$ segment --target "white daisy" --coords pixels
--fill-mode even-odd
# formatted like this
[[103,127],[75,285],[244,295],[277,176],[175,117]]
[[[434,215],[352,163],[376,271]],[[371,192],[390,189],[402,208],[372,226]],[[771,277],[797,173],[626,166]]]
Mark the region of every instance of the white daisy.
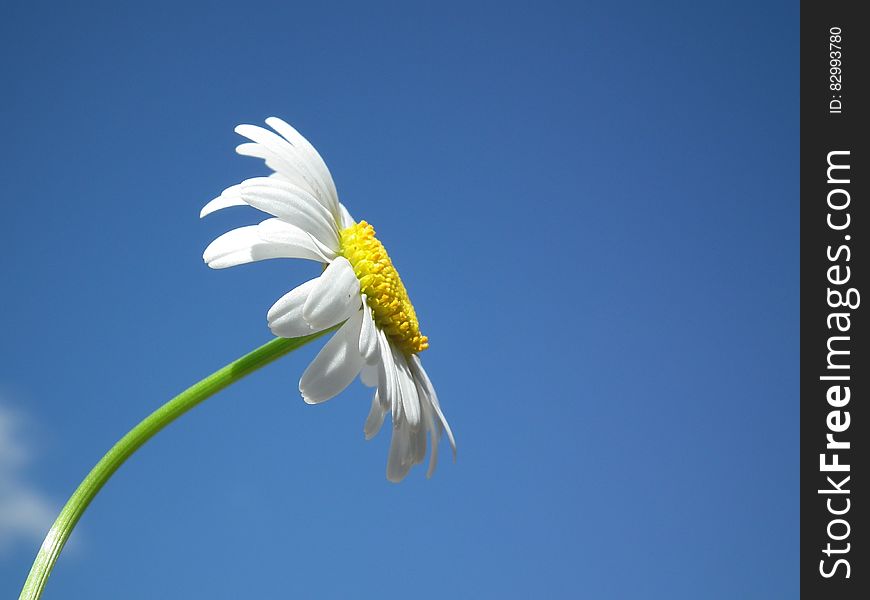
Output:
[[378,433],[388,410],[392,415],[393,433],[387,466],[387,479],[400,482],[414,465],[422,462],[426,453],[426,431],[432,440],[428,477],[436,467],[439,439],[445,430],[455,455],[455,441],[430,380],[417,354],[429,347],[427,338],[421,334],[413,305],[383,245],[375,237],[373,227],[364,221],[356,223],[338,197],[333,179],[319,152],[301,135],[282,119],[272,117],[265,121],[274,131],[251,125],[239,125],[234,131],[252,141],[238,146],[237,153],[263,159],[273,173],[232,186],[202,208],[201,217],[230,206],[249,205],[273,216],[257,225],[237,228],[217,238],[206,248],[203,258],[211,268],[219,269],[271,258],[302,258],[324,263],[322,275],[298,286],[278,300],[267,313],[268,326],[275,335],[288,338],[308,335],[343,323],[302,375],[299,386],[304,401],[313,405],[338,396],[358,375],[365,385],[376,388],[364,431],[367,440]]

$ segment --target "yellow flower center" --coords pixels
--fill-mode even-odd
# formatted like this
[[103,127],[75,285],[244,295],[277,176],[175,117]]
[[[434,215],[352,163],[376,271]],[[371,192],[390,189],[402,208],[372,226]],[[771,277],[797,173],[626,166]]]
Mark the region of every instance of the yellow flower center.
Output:
[[372,310],[374,322],[407,355],[418,353],[428,348],[428,338],[421,334],[416,314],[407,292],[383,245],[375,236],[375,229],[364,220],[339,232],[342,255],[350,262],[360,282],[361,292],[366,294],[368,304]]

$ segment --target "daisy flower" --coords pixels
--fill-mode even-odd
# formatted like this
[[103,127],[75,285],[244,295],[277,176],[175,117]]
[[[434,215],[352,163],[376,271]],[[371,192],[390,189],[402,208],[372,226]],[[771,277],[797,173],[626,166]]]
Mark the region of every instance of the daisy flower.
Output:
[[342,324],[302,375],[298,388],[308,404],[318,404],[337,396],[358,376],[365,385],[376,389],[363,430],[368,440],[378,433],[388,412],[391,416],[393,432],[387,464],[387,479],[398,483],[425,458],[428,432],[432,445],[427,476],[431,476],[437,463],[439,438],[446,432],[455,457],[455,440],[418,354],[428,348],[428,338],[421,333],[416,313],[399,275],[373,227],[365,221],[356,222],[338,198],[332,175],[317,150],[285,121],[272,117],[265,121],[274,131],[251,125],[239,125],[234,131],[251,141],[237,146],[238,154],[263,159],[272,172],[269,176],[249,179],[228,188],[203,208],[200,217],[231,206],[249,205],[272,216],[259,224],[234,229],[218,237],[206,248],[203,257],[210,268],[219,269],[271,258],[296,258],[317,261],[324,266],[321,275],[298,286],[279,299],[267,313],[268,326],[276,336],[290,338],[308,335]]

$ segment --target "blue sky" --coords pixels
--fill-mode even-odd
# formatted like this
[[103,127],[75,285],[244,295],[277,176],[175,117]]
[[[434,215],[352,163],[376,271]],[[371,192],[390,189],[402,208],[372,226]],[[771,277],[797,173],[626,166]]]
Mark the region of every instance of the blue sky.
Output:
[[798,5],[790,2],[418,3],[87,4],[5,2],[0,12],[0,101],[7,143],[0,145],[0,173],[4,186],[0,238],[3,309],[0,313],[0,448],[15,448],[16,460],[0,460],[0,518],[29,497],[29,517],[0,529],[0,597],[15,596],[38,546],[46,506],[58,508],[101,454],[139,419],[194,381],[267,340],[266,311],[280,295],[317,272],[312,262],[275,261],[212,272],[200,260],[205,245],[222,232],[258,218],[240,208],[198,220],[199,207],[230,184],[264,173],[261,163],[235,155],[233,125],[277,115],[294,124],[322,153],[351,212],[375,225],[407,284],[432,348],[422,355],[459,441],[458,463],[443,460],[431,481],[418,468],[399,486],[384,479],[389,433],[365,443],[361,429],[371,398],[359,382],[323,406],[304,405],[296,382],[318,347],[306,347],[218,395],[159,435],[121,470],[89,509],[49,582],[47,598],[323,597],[785,598],[798,594]]

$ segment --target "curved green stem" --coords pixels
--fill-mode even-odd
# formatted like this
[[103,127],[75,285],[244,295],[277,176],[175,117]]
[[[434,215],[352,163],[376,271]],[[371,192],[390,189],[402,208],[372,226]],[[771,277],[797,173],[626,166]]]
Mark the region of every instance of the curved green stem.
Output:
[[288,339],[278,337],[222,368],[185,390],[152,413],[131,430],[110,449],[90,472],[71,496],[48,533],[39,551],[24,585],[19,600],[35,600],[40,598],[49,575],[60,553],[76,524],[92,500],[117,469],[138,449],[166,426],[204,400],[256,370],[334,329],[334,328],[308,336]]

